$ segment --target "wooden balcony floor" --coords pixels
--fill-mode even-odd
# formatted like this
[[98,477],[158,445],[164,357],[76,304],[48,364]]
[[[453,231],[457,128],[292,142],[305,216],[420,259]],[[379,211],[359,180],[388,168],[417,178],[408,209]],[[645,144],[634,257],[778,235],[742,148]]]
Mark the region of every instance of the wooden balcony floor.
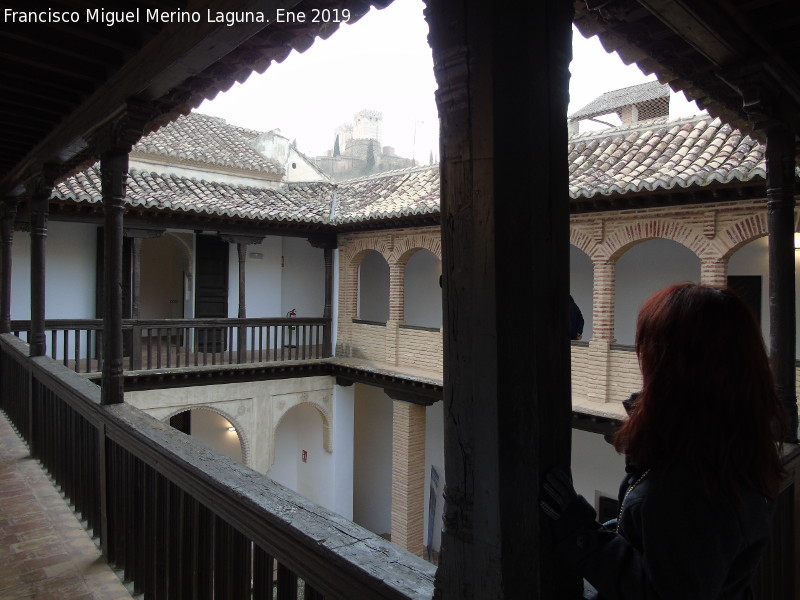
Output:
[[100,552],[56,489],[35,461],[31,459],[27,449],[10,425],[4,414],[0,413],[0,597],[4,600],[114,600],[131,599],[130,595],[103,559]]

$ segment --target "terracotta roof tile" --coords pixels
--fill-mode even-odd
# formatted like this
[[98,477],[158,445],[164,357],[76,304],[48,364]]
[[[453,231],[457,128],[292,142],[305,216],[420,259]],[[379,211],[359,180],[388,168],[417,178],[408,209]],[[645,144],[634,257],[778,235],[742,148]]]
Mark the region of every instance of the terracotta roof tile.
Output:
[[230,125],[222,119],[198,113],[191,113],[182,117],[141,139],[133,148],[133,155],[148,155],[167,158],[174,162],[189,164],[202,164],[220,166],[277,175],[283,175],[283,168],[276,163],[267,159],[250,146],[248,141],[256,136],[258,132]]
[[630,125],[573,137],[569,144],[570,197],[575,198],[617,194],[729,182],[734,180],[747,181],[757,177],[765,178],[764,148],[756,141],[716,119],[703,117],[674,121],[658,118]]
[[657,80],[607,92],[603,94],[571,115],[569,119],[575,119],[588,118],[611,113],[625,106],[662,98],[669,98],[669,86],[661,84]]
[[[163,210],[194,212],[256,220],[300,221],[317,223],[328,222],[330,202],[333,185],[328,183],[283,184],[277,189],[243,186],[136,170],[131,170],[128,180],[126,203],[130,205]],[[97,203],[102,201],[99,165],[94,166],[59,183],[54,190],[53,198],[82,202]]]
[[[574,137],[569,142],[570,197],[577,198],[671,189],[765,178],[764,147],[754,140],[718,120],[706,117],[670,121],[660,118]],[[130,175],[127,201],[132,205],[160,209],[201,212],[258,220],[265,219],[344,224],[421,214],[438,214],[439,208],[440,166],[434,165],[385,172],[338,183],[279,184],[276,189],[264,189],[133,170]],[[56,198],[81,202],[101,202],[99,168],[95,166],[58,184],[54,194]]]
[[337,187],[335,205],[331,223],[343,223],[421,214],[434,214],[439,212],[439,189],[440,185],[439,164],[427,166],[410,168],[386,172],[341,182]]

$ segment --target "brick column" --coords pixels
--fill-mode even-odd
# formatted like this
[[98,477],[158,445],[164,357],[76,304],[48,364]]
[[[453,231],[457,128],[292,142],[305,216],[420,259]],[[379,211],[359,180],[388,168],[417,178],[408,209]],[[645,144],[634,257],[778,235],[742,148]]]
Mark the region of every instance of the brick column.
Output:
[[616,260],[605,259],[593,260],[593,304],[592,309],[593,327],[592,340],[603,340],[609,342],[615,341],[615,297],[616,275]]
[[340,252],[339,279],[339,292],[336,355],[350,356],[352,340],[351,332],[352,328],[352,319],[357,315],[358,267],[354,268],[351,261],[347,260],[344,252]]
[[387,363],[394,365],[398,365],[399,327],[400,323],[404,323],[404,283],[405,267],[406,261],[389,262],[390,275],[389,306],[389,319],[386,324],[386,354],[385,359]]
[[404,401],[394,400],[393,405],[392,481],[391,536],[391,541],[418,556],[423,556],[424,539],[424,500],[426,407]]
[[728,264],[728,259],[720,257],[707,257],[701,259],[701,266],[700,283],[706,285],[722,287],[727,286]]
[[593,327],[592,338],[589,342],[586,370],[586,378],[587,400],[604,403],[609,401],[610,359],[610,344],[616,341],[614,333],[615,319],[616,261],[609,259],[593,260]]

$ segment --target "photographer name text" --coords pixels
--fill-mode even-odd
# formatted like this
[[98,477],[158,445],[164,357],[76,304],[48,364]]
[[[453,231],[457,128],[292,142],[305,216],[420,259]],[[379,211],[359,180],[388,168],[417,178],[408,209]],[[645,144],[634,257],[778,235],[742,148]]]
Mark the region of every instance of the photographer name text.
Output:
[[137,8],[133,10],[120,11],[108,10],[100,8],[81,11],[67,11],[50,9],[38,11],[23,11],[5,8],[3,12],[5,23],[96,23],[111,27],[120,24],[149,23],[220,23],[230,27],[238,24],[249,23],[347,23],[351,16],[349,9],[322,9],[314,8],[304,12],[279,9],[268,19],[262,11],[215,11],[208,8],[204,14],[200,11],[189,11],[181,9],[170,11],[146,8]]

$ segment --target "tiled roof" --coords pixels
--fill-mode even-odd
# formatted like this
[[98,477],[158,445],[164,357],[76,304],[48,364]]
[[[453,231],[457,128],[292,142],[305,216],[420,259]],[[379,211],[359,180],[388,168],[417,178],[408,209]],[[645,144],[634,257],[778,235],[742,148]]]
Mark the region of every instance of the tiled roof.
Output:
[[[574,199],[655,191],[765,178],[764,148],[756,141],[716,119],[705,117],[670,121],[663,117],[573,137],[569,142],[570,197]],[[263,189],[132,170],[129,181],[127,201],[132,205],[165,210],[197,212],[257,220],[298,221],[310,223],[352,224],[418,215],[436,215],[439,211],[440,165],[432,165],[385,172],[338,183],[279,184],[278,189]],[[101,201],[99,167],[95,166],[60,183],[53,196],[65,200],[96,203]]]
[[571,115],[570,119],[586,118],[611,113],[625,106],[636,104],[660,98],[669,98],[669,86],[661,84],[657,81],[652,81],[604,93],[600,96]]
[[574,198],[672,189],[765,178],[764,148],[755,140],[719,120],[707,117],[672,121],[660,118],[575,137],[569,141],[570,196]]
[[257,133],[227,124],[223,119],[198,113],[192,113],[182,117],[141,139],[133,148],[133,153],[164,157],[179,163],[215,165],[249,171],[281,175],[283,171],[281,166],[267,159],[248,144],[247,140],[256,137]]
[[[327,183],[284,184],[278,189],[261,188],[206,181],[172,175],[165,175],[131,169],[128,180],[126,203],[130,205],[163,210],[194,212],[254,220],[291,221],[322,223],[328,221],[332,185]],[[96,165],[67,179],[56,186],[52,197],[80,202],[99,203],[102,199],[99,166]]]
[[346,223],[422,214],[434,214],[439,212],[439,191],[440,183],[439,164],[410,168],[386,172],[341,182],[337,188],[331,223]]

